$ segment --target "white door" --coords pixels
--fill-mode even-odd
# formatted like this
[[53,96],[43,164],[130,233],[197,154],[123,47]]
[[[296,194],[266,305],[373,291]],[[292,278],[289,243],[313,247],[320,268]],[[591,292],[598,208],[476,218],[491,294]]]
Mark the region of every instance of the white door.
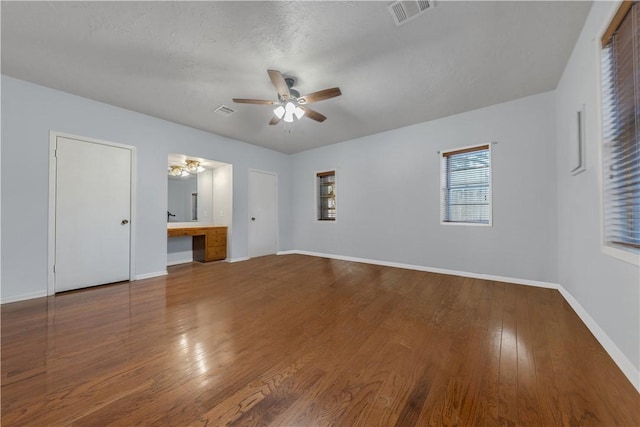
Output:
[[56,141],[55,255],[54,260],[55,291],[58,292],[130,279],[131,163],[132,154],[130,149],[57,136]]
[[249,175],[249,257],[257,257],[276,253],[278,245],[277,190],[277,175],[273,173],[260,171],[250,170]]

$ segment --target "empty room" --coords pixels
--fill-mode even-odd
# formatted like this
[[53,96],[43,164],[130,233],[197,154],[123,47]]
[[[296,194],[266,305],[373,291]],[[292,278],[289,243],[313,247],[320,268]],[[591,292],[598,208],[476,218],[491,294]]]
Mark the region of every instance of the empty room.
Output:
[[1,357],[0,420],[3,426],[258,426],[640,426],[640,4],[635,1],[422,1],[1,1],[0,277]]

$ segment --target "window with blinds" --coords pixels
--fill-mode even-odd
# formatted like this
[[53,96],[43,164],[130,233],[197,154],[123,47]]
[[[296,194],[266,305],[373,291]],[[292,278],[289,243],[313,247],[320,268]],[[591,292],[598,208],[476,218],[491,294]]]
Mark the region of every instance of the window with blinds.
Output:
[[603,153],[604,213],[604,238],[606,246],[613,247],[631,252],[639,253],[640,245],[640,5],[636,2],[624,1],[620,7],[602,38],[601,64],[602,68]]
[[317,173],[318,197],[318,214],[317,219],[324,221],[335,221],[336,217],[336,188],[335,171],[329,171],[327,172],[323,172]]
[[478,224],[491,225],[491,161],[490,144],[456,150],[441,152],[441,222],[446,223]]

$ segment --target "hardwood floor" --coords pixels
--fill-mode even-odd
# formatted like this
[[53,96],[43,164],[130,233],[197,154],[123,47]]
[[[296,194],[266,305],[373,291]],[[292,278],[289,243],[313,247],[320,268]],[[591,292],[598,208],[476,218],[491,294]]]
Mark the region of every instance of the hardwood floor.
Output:
[[390,426],[439,425],[480,426],[517,425],[546,426],[565,425],[640,426],[640,396],[557,291],[502,283],[296,255],[263,257],[240,263],[190,264],[170,268],[169,276],[90,289],[2,306],[2,426],[98,426],[161,425]]

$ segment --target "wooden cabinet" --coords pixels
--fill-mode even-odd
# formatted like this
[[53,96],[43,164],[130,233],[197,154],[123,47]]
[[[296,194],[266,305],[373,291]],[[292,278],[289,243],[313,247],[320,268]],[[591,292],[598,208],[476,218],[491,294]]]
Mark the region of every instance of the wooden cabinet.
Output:
[[201,262],[206,262],[226,259],[227,253],[227,226],[208,226],[204,227],[190,227],[168,228],[168,237],[175,237],[192,236],[193,260]]
[[227,245],[227,231],[226,227],[218,227],[218,228],[207,230],[206,241],[206,252],[205,257],[207,261],[226,259]]

